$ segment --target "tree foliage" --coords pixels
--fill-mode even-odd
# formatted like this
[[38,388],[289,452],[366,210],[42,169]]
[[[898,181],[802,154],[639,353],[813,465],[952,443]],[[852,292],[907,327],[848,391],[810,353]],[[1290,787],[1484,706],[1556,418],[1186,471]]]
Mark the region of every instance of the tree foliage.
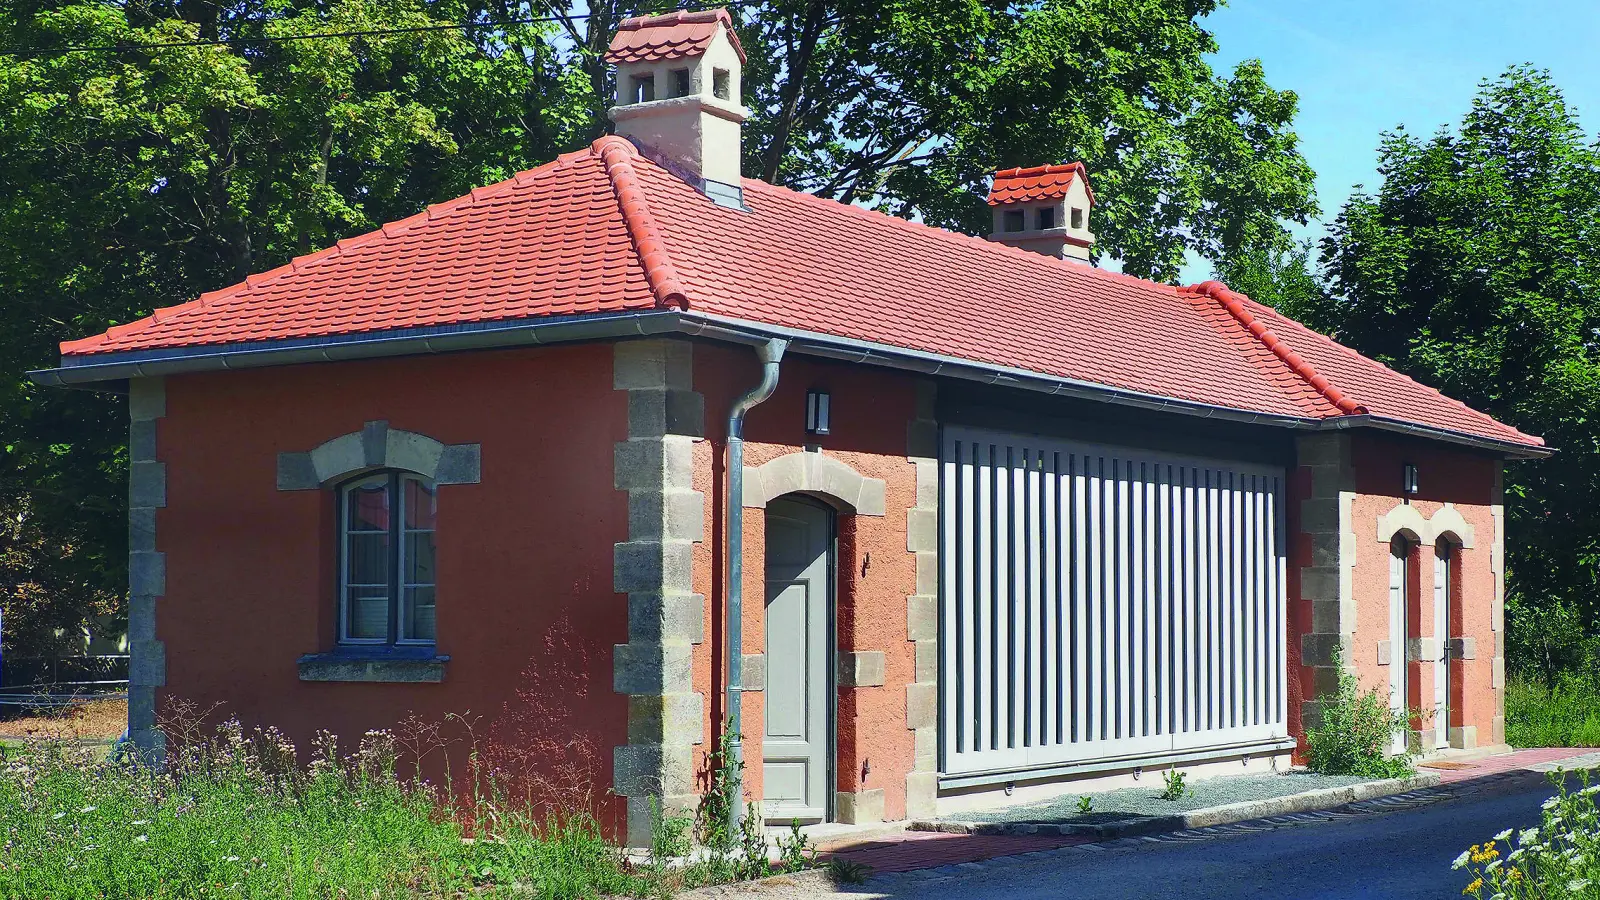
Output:
[[[187,300],[581,146],[604,130],[611,85],[601,54],[623,16],[672,8],[669,2],[478,0],[135,0],[125,3],[0,0],[0,86],[0,433],[0,592],[10,638],[77,623],[89,610],[117,608],[124,574],[124,418],[113,397],[34,388],[21,373],[55,363],[55,345]],[[1133,273],[1172,278],[1190,250],[1209,256],[1286,246],[1283,223],[1314,214],[1310,174],[1292,129],[1296,97],[1271,88],[1256,62],[1219,76],[1205,62],[1216,43],[1201,23],[1217,0],[764,0],[735,6],[747,53],[746,171],[778,183],[950,227],[986,232],[985,177],[997,167],[1083,159],[1094,173],[1100,248]]]
[[1508,569],[1514,609],[1579,609],[1594,627],[1600,584],[1600,370],[1595,355],[1600,323],[1600,147],[1588,138],[1547,73],[1519,66],[1484,84],[1460,127],[1421,140],[1401,130],[1383,136],[1380,152],[1382,185],[1375,194],[1358,192],[1346,203],[1323,245],[1322,260],[1331,291],[1311,313],[1311,324],[1333,333],[1343,342],[1512,425],[1543,437],[1559,451],[1552,459],[1507,467]]

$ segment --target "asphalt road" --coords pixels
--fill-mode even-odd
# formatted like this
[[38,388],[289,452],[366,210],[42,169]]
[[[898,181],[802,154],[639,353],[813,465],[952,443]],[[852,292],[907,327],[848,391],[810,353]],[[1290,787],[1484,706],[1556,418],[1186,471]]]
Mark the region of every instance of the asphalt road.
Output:
[[1466,879],[1450,865],[1466,847],[1508,827],[1527,827],[1539,821],[1540,805],[1552,792],[1543,774],[1528,772],[1478,785],[1468,783],[1454,787],[1455,797],[1397,811],[1375,812],[1338,820],[1288,825],[1259,833],[1218,836],[1190,842],[1154,842],[1095,851],[1064,851],[975,865],[957,874],[886,876],[845,892],[862,896],[911,898],[1032,900],[1046,898],[1134,898],[1177,897],[1192,900],[1271,897],[1328,900],[1354,898],[1459,898]]
[[1508,827],[1526,827],[1538,823],[1541,804],[1553,791],[1542,773],[1522,773],[1440,788],[1440,799],[1404,808],[1373,811],[1373,805],[1359,806],[1360,814],[1328,821],[1286,824],[1259,832],[1059,850],[931,870],[875,877],[862,885],[828,889],[814,883],[751,889],[767,900],[787,900],[820,896],[930,900],[1082,898],[1093,900],[1176,897],[1185,900],[1227,900],[1264,897],[1315,900],[1353,898],[1459,898],[1467,880],[1450,864],[1466,847]]

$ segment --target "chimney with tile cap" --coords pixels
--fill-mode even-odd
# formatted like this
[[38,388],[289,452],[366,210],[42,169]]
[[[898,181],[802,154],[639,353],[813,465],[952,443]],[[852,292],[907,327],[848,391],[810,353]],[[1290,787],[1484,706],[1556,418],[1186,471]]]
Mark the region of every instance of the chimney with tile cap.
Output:
[[745,57],[726,9],[717,9],[628,18],[621,23],[604,59],[617,67],[617,103],[608,111],[618,134],[654,151],[720,205],[742,208],[741,169],[741,129],[749,112],[741,103],[741,72]]
[[1005,169],[996,173],[987,201],[993,210],[993,231],[988,239],[1024,249],[1084,263],[1091,263],[1090,249],[1096,239],[1089,229],[1089,218],[1094,198],[1085,167],[1080,161],[1068,164]]

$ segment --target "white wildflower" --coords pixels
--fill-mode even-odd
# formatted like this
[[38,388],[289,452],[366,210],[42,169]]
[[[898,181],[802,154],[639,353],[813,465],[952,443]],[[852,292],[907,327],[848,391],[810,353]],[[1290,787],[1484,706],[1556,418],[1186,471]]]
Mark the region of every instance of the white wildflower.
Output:
[[135,820],[130,824],[137,826],[142,826],[148,824],[148,820],[139,819],[141,820]]
[[148,835],[139,835],[134,838],[134,841],[137,842],[143,843],[148,841]]
[[1508,828],[1493,836],[1493,841],[1504,841],[1509,839],[1514,830]]
[[231,862],[237,862],[241,858],[235,855],[231,855],[226,857],[226,861]]
[[57,820],[61,819],[66,815],[65,811],[55,813],[52,817],[52,819]]
[[1536,828],[1530,828],[1522,831],[1518,836],[1518,843],[1524,845],[1536,842],[1539,836],[1539,830]]
[[92,805],[86,806],[78,811],[82,814],[87,814],[96,811],[97,807]]
[[1579,795],[1592,795],[1600,792],[1600,784],[1596,784],[1585,787],[1578,792]]
[[1559,804],[1559,798],[1553,796],[1542,803],[1541,808],[1545,810],[1549,810],[1555,807]]

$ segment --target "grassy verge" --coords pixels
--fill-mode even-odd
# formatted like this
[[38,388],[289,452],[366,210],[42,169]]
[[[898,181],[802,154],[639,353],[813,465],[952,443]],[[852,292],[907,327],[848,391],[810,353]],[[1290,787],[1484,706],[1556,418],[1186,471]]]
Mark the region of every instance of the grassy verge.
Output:
[[1508,678],[1506,688],[1506,741],[1516,747],[1560,746],[1565,747],[1600,747],[1600,678],[1574,673],[1564,673],[1548,681],[1517,675]]
[[786,849],[784,862],[769,864],[758,832],[752,840],[758,861],[747,852],[675,869],[654,863],[634,864],[605,835],[591,814],[576,810],[537,813],[508,799],[494,772],[478,771],[467,791],[398,775],[397,742],[388,732],[369,732],[355,751],[342,755],[332,736],[325,736],[302,767],[296,748],[271,729],[247,731],[233,721],[198,740],[174,742],[160,771],[62,739],[36,740],[6,751],[0,770],[0,898],[113,898],[362,898],[402,898],[666,896],[679,887],[760,875],[811,864],[803,844]]

